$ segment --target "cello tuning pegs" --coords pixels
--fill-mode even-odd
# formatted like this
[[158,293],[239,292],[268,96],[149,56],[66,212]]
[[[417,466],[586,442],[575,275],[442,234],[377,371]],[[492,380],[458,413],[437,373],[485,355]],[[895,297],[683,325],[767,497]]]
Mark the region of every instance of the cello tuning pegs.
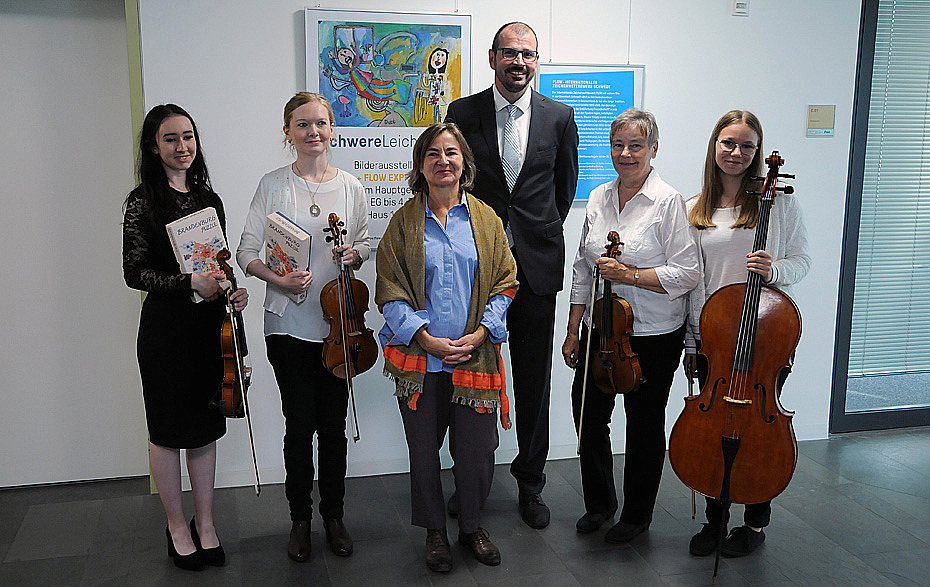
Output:
[[330,236],[326,236],[325,239],[326,242],[332,242],[334,239],[334,237]]
[[746,193],[750,195],[761,195],[761,192],[757,190],[746,190]]
[[775,190],[786,194],[793,194],[794,190],[793,186],[779,186],[781,187],[776,187]]
[[752,181],[765,181],[766,178],[764,177],[753,176],[749,178]]
[[795,175],[793,174],[778,174],[778,177],[781,178],[795,179]]

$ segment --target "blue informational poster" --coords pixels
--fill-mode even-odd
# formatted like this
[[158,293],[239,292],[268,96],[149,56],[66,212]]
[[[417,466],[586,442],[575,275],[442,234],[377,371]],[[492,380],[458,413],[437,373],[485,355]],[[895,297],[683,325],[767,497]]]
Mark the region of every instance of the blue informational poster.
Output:
[[596,187],[615,178],[616,174],[610,156],[610,139],[609,134],[611,122],[621,113],[631,107],[642,108],[642,98],[644,66],[629,66],[554,64],[539,63],[539,91],[546,96],[573,107],[579,134],[579,173],[576,199],[587,199],[590,192]]

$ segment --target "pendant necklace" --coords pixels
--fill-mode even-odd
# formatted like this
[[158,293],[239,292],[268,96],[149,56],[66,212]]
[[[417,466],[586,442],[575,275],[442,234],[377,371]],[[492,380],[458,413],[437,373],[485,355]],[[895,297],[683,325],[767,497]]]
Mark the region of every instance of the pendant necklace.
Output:
[[311,198],[311,205],[309,208],[309,213],[314,217],[320,216],[321,212],[320,207],[316,204],[315,197],[321,186],[326,172],[328,169],[328,159],[324,170],[320,177],[321,181],[318,184],[316,190],[311,190],[307,179],[303,177],[295,160],[293,166],[298,176],[304,181]]

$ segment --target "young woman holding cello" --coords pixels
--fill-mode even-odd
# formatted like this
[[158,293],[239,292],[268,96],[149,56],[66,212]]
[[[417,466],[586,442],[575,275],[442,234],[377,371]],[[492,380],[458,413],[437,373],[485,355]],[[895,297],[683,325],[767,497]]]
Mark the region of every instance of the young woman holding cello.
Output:
[[[217,404],[223,379],[223,362],[220,331],[226,313],[222,272],[191,274],[181,273],[164,225],[209,206],[215,208],[225,231],[225,215],[221,199],[212,190],[197,128],[189,114],[174,103],[153,107],[146,116],[140,136],[138,175],[141,183],[126,197],[123,230],[123,272],[127,286],[148,292],[142,306],[137,349],[150,442],[150,470],[168,519],[166,531],[168,554],[180,569],[201,570],[205,564],[222,566],[226,556],[214,529],[212,511],[216,456],[216,440],[226,433],[225,417]],[[185,449],[193,496],[195,515],[188,525],[182,508],[180,450]],[[244,288],[229,296],[237,310],[245,308],[249,296]],[[205,299],[198,304],[191,299],[194,291]]]
[[[763,164],[762,127],[757,117],[749,111],[731,110],[718,119],[708,142],[701,192],[687,202],[689,217],[701,255],[703,283],[691,293],[690,304],[692,317],[686,337],[685,371],[690,376],[697,376],[702,388],[708,373],[708,364],[704,355],[697,355],[701,337],[697,326],[702,307],[711,294],[728,284],[746,282],[748,271],[761,275],[764,284],[790,294],[789,286],[801,280],[809,271],[810,257],[806,230],[797,200],[791,194],[779,194],[772,204],[766,250],[752,251],[760,207],[757,195],[747,194],[748,189],[760,189],[761,184],[750,179],[764,175]],[[754,551],[766,539],[763,529],[770,521],[771,501],[745,505],[744,525],[733,529],[721,544],[721,553],[730,556],[744,556]],[[729,517],[720,500],[707,497],[706,505],[707,524],[690,540],[689,551],[697,557],[715,553],[722,516]],[[782,369],[775,388],[778,393],[790,369]]]
[[[586,513],[575,523],[578,532],[592,533],[614,517],[618,504],[614,482],[609,424],[617,394],[604,392],[589,383],[582,395],[586,374],[584,353],[590,325],[578,332],[590,301],[595,266],[603,279],[613,282],[614,291],[629,303],[633,316],[630,345],[638,357],[644,382],[636,389],[622,395],[626,422],[626,443],[623,479],[623,507],[618,522],[606,533],[606,541],[624,544],[649,528],[661,477],[665,455],[665,413],[671,384],[683,349],[687,295],[699,282],[698,253],[688,225],[682,195],[661,179],[650,163],[658,150],[658,128],[653,114],[630,108],[613,121],[610,132],[611,158],[619,177],[592,190],[587,204],[585,221],[573,269],[568,330],[561,352],[567,365],[576,370],[571,395],[576,428],[579,432],[581,475]],[[602,255],[610,231],[616,231],[623,246],[619,259]]]
[[[322,357],[324,339],[331,330],[320,303],[320,294],[326,284],[340,275],[342,265],[358,268],[369,256],[368,207],[363,188],[354,176],[330,165],[326,159],[335,121],[331,106],[322,95],[300,91],[285,104],[283,130],[286,143],[297,153],[295,162],[263,176],[253,198],[237,253],[237,262],[244,271],[266,282],[264,329],[268,357],[278,383],[286,427],[284,439],[285,485],[292,523],[287,556],[300,563],[310,559],[310,522],[312,514],[313,460],[313,434],[318,438],[320,511],[329,547],[337,556],[349,556],[354,545],[343,523],[347,444],[345,435],[348,397],[347,382],[325,369]],[[278,210],[311,235],[310,268],[278,276],[262,262],[266,216]],[[346,243],[338,247],[328,245],[324,234],[331,212],[345,220]],[[298,304],[285,294],[307,292],[306,300]]]

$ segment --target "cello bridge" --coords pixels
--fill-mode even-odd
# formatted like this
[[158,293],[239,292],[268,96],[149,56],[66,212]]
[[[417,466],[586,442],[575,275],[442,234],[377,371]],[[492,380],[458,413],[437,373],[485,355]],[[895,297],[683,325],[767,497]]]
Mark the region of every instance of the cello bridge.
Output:
[[747,405],[752,403],[752,399],[737,399],[727,396],[722,399],[727,402],[737,404],[742,404]]

